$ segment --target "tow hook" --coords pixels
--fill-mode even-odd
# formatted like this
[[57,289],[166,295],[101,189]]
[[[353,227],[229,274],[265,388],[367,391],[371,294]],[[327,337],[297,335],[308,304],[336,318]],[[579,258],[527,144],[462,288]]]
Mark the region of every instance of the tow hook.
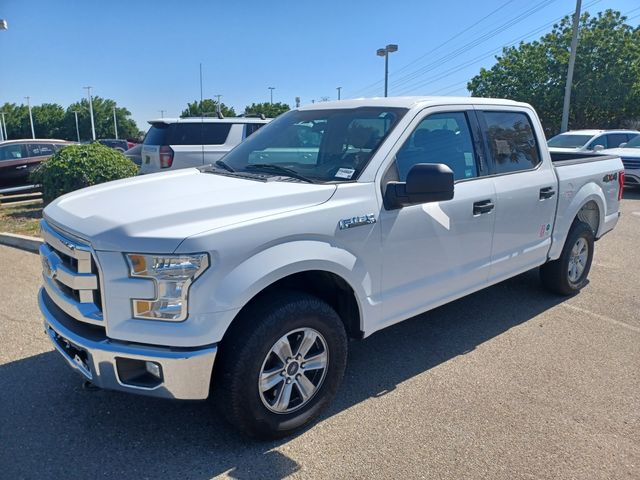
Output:
[[82,385],[82,388],[87,391],[91,391],[92,392],[101,390],[99,389],[101,388],[97,386],[90,381],[89,380],[85,380]]

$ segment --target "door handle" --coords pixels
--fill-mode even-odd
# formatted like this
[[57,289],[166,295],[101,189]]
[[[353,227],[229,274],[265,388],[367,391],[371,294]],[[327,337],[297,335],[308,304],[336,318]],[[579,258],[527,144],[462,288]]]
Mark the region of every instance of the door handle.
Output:
[[540,189],[539,195],[539,199],[542,200],[550,198],[554,196],[556,192],[555,191],[552,187],[545,187]]
[[18,166],[17,165],[16,170],[18,170],[27,168],[27,165],[20,165],[22,166]]
[[489,200],[484,200],[482,201],[478,201],[473,204],[473,216],[489,213],[494,209],[495,205]]

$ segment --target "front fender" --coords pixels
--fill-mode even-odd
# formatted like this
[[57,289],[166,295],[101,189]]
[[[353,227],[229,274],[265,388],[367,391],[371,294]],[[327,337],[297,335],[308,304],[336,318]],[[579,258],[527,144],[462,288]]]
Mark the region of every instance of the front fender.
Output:
[[605,218],[605,197],[601,188],[596,183],[588,183],[581,188],[576,192],[569,190],[562,193],[559,202],[553,236],[552,244],[548,256],[550,260],[554,260],[560,257],[566,239],[571,226],[581,208],[592,200],[598,206],[598,223],[595,235],[599,238],[599,232],[602,231]]
[[281,279],[293,274],[313,270],[325,271],[337,275],[349,284],[354,291],[360,312],[361,319],[370,314],[373,307],[370,302],[373,292],[373,282],[363,263],[351,252],[326,242],[315,240],[301,240],[275,245],[261,251],[240,263],[219,281],[217,290],[213,293],[212,301],[217,311],[232,310],[244,307],[250,300],[267,287]]

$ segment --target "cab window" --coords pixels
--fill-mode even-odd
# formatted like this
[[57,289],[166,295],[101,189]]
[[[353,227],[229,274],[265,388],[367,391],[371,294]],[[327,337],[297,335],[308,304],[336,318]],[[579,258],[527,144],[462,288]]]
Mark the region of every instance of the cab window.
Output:
[[396,164],[399,181],[405,181],[408,173],[415,164],[422,163],[445,164],[450,167],[454,174],[454,180],[462,180],[477,177],[478,173],[470,128],[466,113],[462,112],[448,112],[429,115],[424,119],[420,123],[398,152],[396,156]]
[[485,111],[483,115],[486,126],[486,132],[489,149],[493,162],[495,173],[500,174],[533,169],[541,162],[535,135],[529,118],[525,113],[517,112],[507,112]]

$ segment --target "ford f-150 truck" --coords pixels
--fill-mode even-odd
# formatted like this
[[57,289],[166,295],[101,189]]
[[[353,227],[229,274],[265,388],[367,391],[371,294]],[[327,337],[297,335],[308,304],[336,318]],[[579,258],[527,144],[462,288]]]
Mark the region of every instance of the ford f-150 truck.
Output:
[[586,284],[596,241],[617,224],[624,177],[620,157],[567,154],[550,155],[538,117],[531,106],[507,100],[472,98],[421,97],[365,99],[320,103],[290,111],[262,128],[213,165],[110,182],[62,196],[46,207],[42,227],[43,287],[38,295],[46,333],[63,358],[88,381],[101,388],[175,399],[214,399],[229,421],[251,436],[268,437],[283,436],[313,420],[333,398],[341,382],[347,358],[348,338],[360,338],[538,266],[543,285],[562,295],[575,294]]

